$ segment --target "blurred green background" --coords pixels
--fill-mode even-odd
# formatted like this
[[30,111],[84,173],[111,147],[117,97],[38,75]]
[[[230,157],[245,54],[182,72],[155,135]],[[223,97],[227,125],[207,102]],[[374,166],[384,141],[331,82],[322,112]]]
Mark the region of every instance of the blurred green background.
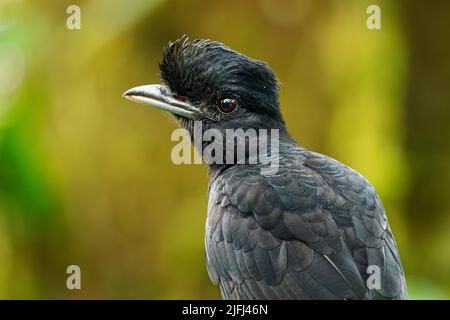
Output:
[[[291,133],[306,147],[330,155],[358,170],[374,184],[384,202],[401,253],[411,298],[450,298],[450,148],[449,144],[450,92],[450,2],[331,0],[176,1],[156,0],[119,1],[105,0],[77,1],[32,1],[0,0],[0,298],[161,298],[204,299],[219,298],[219,289],[211,284],[205,269],[204,230],[206,214],[207,169],[202,165],[174,165],[170,159],[171,147],[170,135],[176,124],[167,114],[126,101],[120,96],[126,89],[138,85],[159,82],[158,65],[164,45],[182,35],[218,40],[247,55],[268,62],[282,83],[280,96],[283,112]],[[72,264],[80,265],[82,273],[82,289],[70,291],[66,288],[66,267]],[[382,30],[368,30],[366,9],[370,3],[381,6]],[[81,7],[81,30],[68,30],[66,7],[75,3]]]

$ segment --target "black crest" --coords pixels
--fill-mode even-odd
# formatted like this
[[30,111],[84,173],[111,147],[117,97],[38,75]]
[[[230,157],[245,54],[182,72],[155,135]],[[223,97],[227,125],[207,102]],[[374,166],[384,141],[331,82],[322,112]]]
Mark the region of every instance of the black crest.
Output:
[[166,84],[176,93],[184,96],[195,102],[216,98],[223,93],[230,93],[236,96],[242,102],[244,107],[258,113],[265,113],[275,117],[281,119],[278,103],[278,81],[266,63],[252,59],[229,48],[221,43],[208,40],[194,40],[190,41],[184,36],[174,42],[170,42],[165,49],[160,67],[162,77]]

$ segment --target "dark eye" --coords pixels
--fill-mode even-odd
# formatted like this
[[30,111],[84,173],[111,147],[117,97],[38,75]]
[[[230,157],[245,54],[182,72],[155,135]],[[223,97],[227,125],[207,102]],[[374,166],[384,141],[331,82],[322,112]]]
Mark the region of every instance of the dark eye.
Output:
[[220,100],[219,100],[217,104],[218,109],[223,113],[230,113],[236,110],[236,109],[238,105],[237,100],[232,98],[224,98]]

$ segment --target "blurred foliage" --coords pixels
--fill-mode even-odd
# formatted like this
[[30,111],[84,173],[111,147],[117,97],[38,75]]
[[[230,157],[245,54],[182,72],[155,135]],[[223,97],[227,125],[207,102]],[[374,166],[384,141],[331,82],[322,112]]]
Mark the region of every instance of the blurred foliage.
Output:
[[[159,82],[158,64],[164,45],[182,35],[218,40],[247,55],[268,62],[282,82],[281,104],[290,132],[306,147],[335,157],[364,174],[374,185],[382,197],[401,252],[411,298],[450,298],[450,161],[448,131],[450,116],[450,51],[449,38],[450,4],[444,1],[440,8],[409,1],[376,1],[382,9],[382,30],[371,31],[366,28],[366,7],[373,2],[352,0],[290,1],[260,0],[244,1],[148,1],[35,1],[1,0],[0,5],[0,298],[219,298],[218,288],[211,285],[205,269],[204,236],[207,178],[205,165],[177,166],[170,161],[170,133],[176,126],[167,114],[126,102],[120,95],[127,89],[140,84]],[[82,291],[66,290],[66,267],[71,264],[80,265],[82,272]],[[81,8],[81,30],[67,30],[66,7],[77,3]]]

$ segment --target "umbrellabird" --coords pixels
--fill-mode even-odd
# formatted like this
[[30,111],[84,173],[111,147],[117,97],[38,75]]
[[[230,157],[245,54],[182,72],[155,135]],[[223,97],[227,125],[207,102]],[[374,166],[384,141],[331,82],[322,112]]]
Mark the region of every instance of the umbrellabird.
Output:
[[[277,170],[267,173],[262,171],[262,157],[257,156],[250,164],[250,153],[246,151],[242,160],[231,156],[231,161],[209,162],[208,206],[205,241],[208,273],[213,283],[219,285],[223,299],[407,299],[405,279],[396,243],[382,203],[373,186],[361,175],[349,167],[330,157],[308,150],[296,142],[288,132],[280,110],[278,95],[279,87],[277,79],[266,63],[252,59],[233,50],[221,43],[208,40],[192,40],[182,37],[165,47],[160,68],[163,84],[138,86],[125,92],[124,96],[130,100],[154,106],[172,113],[180,124],[193,138],[195,123],[201,123],[202,127],[224,133],[231,129],[278,130],[277,150],[268,149],[270,154],[279,157]],[[203,141],[196,146],[201,154],[207,143]],[[231,150],[223,150],[226,155]]]

